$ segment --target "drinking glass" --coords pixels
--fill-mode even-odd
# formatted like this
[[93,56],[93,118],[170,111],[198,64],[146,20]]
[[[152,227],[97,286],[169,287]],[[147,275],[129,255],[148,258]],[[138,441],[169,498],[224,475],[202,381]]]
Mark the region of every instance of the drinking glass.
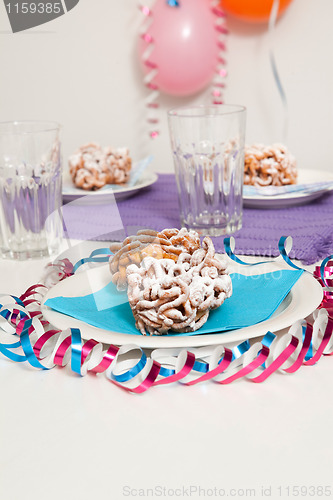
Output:
[[233,233],[242,227],[242,202],[244,166],[244,149],[246,110],[243,106],[233,105],[212,105],[206,106],[182,107],[170,110],[168,114],[169,128],[179,199],[181,222],[183,226],[195,230],[201,235],[216,236]]
[[0,256],[19,260],[53,255],[58,251],[62,236],[62,222],[60,214],[60,209],[62,201],[62,169],[60,139],[60,125],[52,122],[21,121],[23,122],[6,122],[0,123]]

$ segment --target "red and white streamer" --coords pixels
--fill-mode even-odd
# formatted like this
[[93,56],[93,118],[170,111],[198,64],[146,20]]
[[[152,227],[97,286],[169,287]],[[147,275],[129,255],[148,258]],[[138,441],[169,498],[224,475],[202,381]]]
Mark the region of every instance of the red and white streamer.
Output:
[[144,19],[140,36],[145,44],[145,49],[142,55],[142,60],[148,71],[144,78],[144,83],[147,88],[149,93],[145,100],[148,113],[147,114],[147,120],[149,127],[149,134],[152,139],[158,138],[160,132],[158,131],[159,120],[158,113],[159,105],[158,100],[160,92],[158,86],[154,80],[158,70],[157,64],[150,59],[151,54],[154,48],[154,40],[152,36],[149,32],[149,29],[153,20],[152,6],[147,4],[143,5],[140,2],[139,7]]
[[227,64],[225,55],[226,51],[226,44],[228,32],[225,14],[220,5],[219,0],[213,0],[211,8],[216,20],[215,23],[215,28],[218,33],[218,43],[219,51],[218,62],[212,84],[212,89],[211,94],[212,100],[212,104],[216,105],[224,103],[224,98],[223,96],[226,83],[227,72],[226,65]]

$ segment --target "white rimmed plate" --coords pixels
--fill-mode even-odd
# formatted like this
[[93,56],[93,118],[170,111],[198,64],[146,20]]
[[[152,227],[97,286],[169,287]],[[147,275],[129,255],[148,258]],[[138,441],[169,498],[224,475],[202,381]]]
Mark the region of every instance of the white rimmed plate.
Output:
[[257,194],[249,195],[244,194],[243,201],[245,207],[254,208],[281,208],[299,205],[308,203],[320,197],[324,194],[333,189],[333,187],[320,189],[313,192],[309,189],[312,184],[331,181],[333,184],[333,176],[332,172],[322,170],[310,169],[298,169],[298,184],[304,184],[309,187],[303,191],[298,191],[271,196]]
[[[303,273],[292,289],[271,318],[258,324],[235,330],[220,333],[188,336],[148,336],[124,334],[101,329],[55,311],[44,305],[45,300],[60,296],[73,297],[79,295],[86,295],[97,291],[108,284],[110,280],[109,267],[104,265],[97,268],[81,272],[60,282],[48,291],[43,301],[42,309],[44,316],[52,325],[61,330],[68,328],[79,328],[84,339],[94,339],[102,343],[121,345],[130,343],[147,348],[196,347],[223,344],[231,342],[241,342],[247,339],[263,336],[269,331],[276,332],[290,326],[296,321],[304,318],[313,312],[320,304],[323,296],[322,287],[314,277],[308,273]],[[281,269],[286,269],[286,265],[276,262],[250,267],[242,266],[231,263],[230,267],[232,271],[250,275],[275,271]]]
[[[62,194],[63,196],[63,200],[67,202],[73,201],[83,196],[96,197],[103,197],[103,195],[114,194],[116,200],[124,199],[129,197],[141,190],[154,184],[158,178],[157,174],[144,170],[133,185],[106,186],[99,190],[94,191],[90,191],[78,188],[74,186],[72,181],[68,172],[64,173]],[[148,159],[138,163],[146,162],[147,166],[150,161]]]
[[158,178],[157,174],[153,173],[144,173],[135,185],[130,187],[126,186],[120,186],[116,188],[112,188],[104,189],[97,191],[88,191],[74,187],[71,180],[65,178],[63,184],[63,199],[68,202],[73,201],[83,196],[89,196],[102,197],[108,193],[113,193],[117,200],[127,198],[133,195],[139,191],[145,188],[150,186],[156,182]]

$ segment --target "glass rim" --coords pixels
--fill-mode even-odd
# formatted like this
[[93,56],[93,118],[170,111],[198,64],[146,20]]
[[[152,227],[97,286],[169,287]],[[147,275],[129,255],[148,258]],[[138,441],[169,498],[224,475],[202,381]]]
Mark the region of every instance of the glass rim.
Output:
[[[0,135],[25,135],[39,133],[58,131],[62,130],[62,126],[59,122],[46,120],[11,120],[7,121],[0,121]],[[36,128],[35,130],[2,130],[2,127],[8,125],[14,126],[27,125],[40,125],[40,129]]]
[[[242,105],[228,104],[207,104],[209,105],[202,104],[204,105],[182,106],[173,108],[167,111],[169,117],[174,117],[185,118],[189,117],[196,118],[201,118],[209,116],[221,116],[231,114],[236,114],[241,112],[246,111],[246,107]],[[208,109],[215,110],[220,110],[220,113],[215,113],[213,112],[209,113]],[[208,112],[204,114],[200,113],[199,110],[207,109]],[[197,110],[197,114],[193,113],[191,114],[187,112],[194,111]],[[227,112],[227,107],[229,109]]]

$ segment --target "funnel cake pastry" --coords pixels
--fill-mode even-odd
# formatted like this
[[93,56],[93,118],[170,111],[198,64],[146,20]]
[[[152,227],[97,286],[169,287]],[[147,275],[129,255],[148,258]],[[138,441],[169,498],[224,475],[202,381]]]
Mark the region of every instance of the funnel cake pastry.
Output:
[[297,183],[297,176],[296,161],[284,145],[278,144],[267,146],[260,144],[253,144],[255,145],[245,147],[244,185],[253,185],[258,187],[271,185],[276,186],[280,186]]
[[127,289],[128,299],[136,322],[136,326],[143,335],[159,335],[166,334],[170,331],[177,333],[192,332],[198,330],[207,321],[210,310],[218,308],[232,293],[232,284],[224,258],[216,258],[214,245],[209,237],[204,238],[201,246],[198,234],[194,231],[168,229],[159,233],[149,230],[141,231],[135,236],[124,240],[123,244],[116,244],[111,246],[111,250],[119,249],[112,259],[110,264],[113,280],[122,289]]
[[132,264],[127,268],[128,292],[129,302],[136,322],[136,326],[142,334],[159,335],[168,333],[171,329],[174,333],[192,332],[198,330],[207,321],[210,310],[218,308],[232,293],[232,285],[230,276],[225,273],[226,269],[224,263],[215,258],[215,251],[212,241],[208,237],[203,240],[203,247],[195,251],[192,255],[185,251],[179,255],[177,262],[171,259],[157,259],[153,257],[145,257],[140,265]]
[[109,147],[103,148],[97,144],[93,143],[88,144],[80,147],[78,151],[69,157],[69,167],[72,180],[76,187],[86,190],[94,190],[99,189],[107,184],[125,184],[129,179],[132,163],[128,149],[124,148],[113,148]]

